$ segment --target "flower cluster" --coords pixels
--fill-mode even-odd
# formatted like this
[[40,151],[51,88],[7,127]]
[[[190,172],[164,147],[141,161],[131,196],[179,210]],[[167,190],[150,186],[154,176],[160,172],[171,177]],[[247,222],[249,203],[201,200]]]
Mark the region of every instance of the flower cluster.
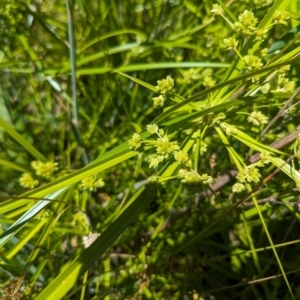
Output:
[[268,53],[268,49],[266,48],[264,48],[259,51],[259,56],[261,57],[265,57]]
[[245,167],[244,169],[240,171],[236,177],[237,181],[238,182],[233,185],[232,190],[235,193],[239,193],[245,190],[246,188],[245,184],[248,183],[255,182],[259,182],[261,177],[261,175],[258,169],[258,167],[262,167],[269,163],[270,163],[270,153],[268,152],[264,152],[260,154],[261,158],[262,159],[255,163]]
[[[45,163],[40,161],[32,161],[31,165],[35,172],[35,175],[45,178],[49,178],[54,172],[58,170],[58,163],[52,161],[46,162]],[[26,188],[34,189],[39,183],[39,181],[33,177],[34,176],[30,173],[23,173],[19,180],[20,185]]]
[[251,112],[251,113],[247,119],[249,123],[250,122],[252,123],[256,126],[258,126],[262,124],[267,124],[268,122],[268,118],[263,114],[259,111],[255,111]]
[[273,90],[271,91],[276,92],[290,92],[294,91],[295,87],[295,82],[286,78],[285,76],[280,74],[278,77],[277,84],[276,88]]
[[[268,32],[273,25],[282,25],[286,26],[288,24],[287,21],[290,17],[288,12],[284,11],[276,11],[273,15],[273,23],[266,28],[257,28],[258,20],[255,16],[253,12],[249,10],[244,10],[238,17],[238,22],[232,22],[225,17],[224,11],[220,5],[214,4],[211,11],[214,15],[220,15],[234,31],[246,37],[254,36],[256,41],[263,42],[266,38]],[[242,56],[237,48],[239,44],[238,40],[233,37],[230,37],[223,40],[223,43],[227,50],[234,50],[236,53],[243,61],[249,71],[253,71],[261,69],[263,65],[262,59],[260,59],[268,54],[268,49],[258,50],[255,55],[251,53],[251,54]],[[284,77],[285,73],[288,69],[287,67],[282,67],[277,71],[283,76],[279,76],[278,81],[276,92],[288,92],[293,91],[294,87],[294,82],[289,80]],[[260,79],[261,75],[256,76],[252,77],[252,82],[256,82]]]
[[19,180],[21,186],[23,186],[23,187],[32,189],[36,186],[37,186],[39,182],[37,181],[39,180],[34,179],[30,173],[24,173]]
[[[200,147],[199,151],[201,156],[206,152],[207,152],[207,149],[208,145],[202,140],[200,140]],[[194,145],[193,150],[195,153],[196,146],[197,145]]]
[[259,70],[262,66],[261,59],[258,57],[254,55],[247,55],[243,57],[243,60],[247,67],[249,71],[255,70]]
[[225,130],[226,135],[230,136],[230,135],[238,133],[237,132],[236,127],[235,127],[232,125],[228,124],[224,122],[220,123],[221,128]]
[[31,165],[36,172],[36,174],[42,177],[49,178],[54,172],[58,170],[57,166],[58,164],[58,163],[51,161],[44,163],[40,161],[33,161],[31,164]]
[[201,175],[199,174],[194,170],[189,171],[185,169],[180,169],[178,174],[182,179],[182,183],[189,184],[198,184],[200,183],[209,184],[213,183],[213,178],[207,174],[203,174]]
[[154,123],[152,124],[150,124],[146,126],[147,131],[151,134],[153,134],[158,133],[159,129],[158,125]]
[[84,178],[79,185],[79,187],[82,191],[83,190],[93,191],[104,186],[105,184],[105,183],[102,179],[97,177],[98,176],[89,176],[91,177]]
[[211,11],[214,15],[218,15],[222,16],[223,14],[223,10],[221,6],[217,4],[213,4],[213,7]]
[[[218,15],[222,17],[231,28],[236,32],[240,34],[244,37],[254,36],[257,41],[261,42],[265,40],[268,32],[272,25],[279,24],[285,25],[288,23],[286,21],[289,17],[288,12],[276,11],[273,16],[274,23],[266,28],[257,28],[258,20],[255,16],[253,12],[249,10],[244,10],[238,17],[238,22],[232,22],[227,19],[221,6],[215,3],[211,11],[214,15]],[[237,49],[239,41],[233,37],[230,37],[223,40],[223,43],[227,50],[234,50],[237,54],[243,60],[247,67],[250,71],[255,70],[259,70],[263,65],[260,58],[267,54],[267,49],[264,49],[258,56],[253,54],[242,56]],[[258,78],[254,78],[256,82]]]
[[158,80],[157,83],[156,90],[162,94],[160,95],[152,98],[154,107],[162,107],[166,98],[166,94],[173,88],[174,84],[174,79],[173,79],[169,76],[167,76],[166,79]]
[[162,107],[164,105],[165,97],[164,95],[159,95],[158,97],[154,97],[152,98],[153,102],[153,106],[156,107]]
[[278,72],[283,75],[285,75],[286,71],[289,71],[290,69],[290,65],[284,65],[286,66],[282,66],[278,68]]
[[157,182],[157,178],[154,176],[150,176],[148,179],[148,183],[151,184],[156,184]]
[[263,29],[259,29],[255,30],[254,35],[256,36],[256,40],[260,41],[264,41],[267,35],[268,31],[268,29],[267,29],[261,28]]
[[239,182],[243,183],[248,182],[257,182],[260,180],[260,176],[261,176],[255,164],[250,164],[252,165],[247,166],[242,170],[239,173],[236,178],[237,178]]
[[174,80],[169,76],[168,75],[166,79],[158,80],[157,83],[158,85],[156,87],[157,91],[162,92],[160,93],[164,94],[170,90],[171,90],[174,85]]
[[266,164],[270,163],[270,157],[271,157],[269,152],[263,152],[260,154],[260,158],[261,158],[256,164],[256,166],[261,167],[265,166]]
[[132,137],[128,142],[131,150],[133,147],[135,151],[136,150],[141,147],[141,143],[142,143],[141,137],[138,133],[134,133]]
[[175,151],[174,154],[174,159],[181,164],[184,164],[188,162],[189,161],[189,157],[187,152],[182,150],[178,150],[180,151]]
[[203,183],[204,184],[210,184],[214,181],[212,177],[207,174],[203,174],[201,175],[197,172],[194,170],[189,171],[185,169],[180,169],[178,173],[178,174],[181,179],[181,181],[190,193],[198,193]]
[[203,85],[207,88],[213,87],[216,83],[216,81],[212,79],[213,78],[209,76],[205,76],[203,79]]
[[241,32],[244,36],[250,36],[254,34],[256,30],[256,27],[258,20],[251,11],[246,10],[241,14],[239,15],[238,19],[239,21],[234,23],[233,25],[233,29],[237,32]]
[[280,25],[285,25],[285,26],[287,25],[287,21],[290,17],[289,18],[289,13],[285,11],[278,11],[277,9],[273,15],[273,19],[275,24]]
[[[178,173],[178,177],[181,178],[181,182],[190,187],[191,185],[208,184],[213,183],[213,178],[206,174],[199,175],[193,168],[193,163],[189,156],[189,153],[185,150],[180,148],[177,141],[171,141],[171,139],[163,129],[160,129],[158,125],[154,123],[146,125],[146,128],[149,134],[154,135],[154,134],[158,137],[155,139],[146,139],[142,140],[139,134],[134,134],[133,137],[129,141],[129,145],[134,148],[138,142],[138,144],[144,143],[147,149],[149,147],[155,149],[155,154],[150,155],[148,160],[149,164],[149,168],[156,168],[159,164],[163,162],[167,159],[173,158],[181,167]],[[201,141],[200,148],[200,153],[203,154],[207,150],[207,146],[204,141]],[[153,176],[148,178],[148,184],[157,184],[157,177]],[[92,189],[93,180],[89,185]]]
[[151,134],[157,134],[158,138],[156,141],[151,141],[147,142],[152,145],[153,145],[156,150],[157,154],[155,157],[151,157],[149,167],[151,168],[155,168],[159,165],[158,164],[164,161],[164,159],[168,158],[169,154],[174,154],[179,148],[177,141],[171,142],[168,137],[164,130],[157,128],[159,127],[155,124],[149,124],[147,127],[148,132]]
[[224,44],[227,49],[228,50],[232,49],[236,49],[238,44],[238,42],[235,38],[229,37],[231,38],[224,39],[223,42]]
[[288,71],[290,66],[283,66],[277,70],[277,76],[271,81],[267,82],[263,85],[260,88],[261,92],[265,94],[269,93],[270,91],[273,92],[293,92],[295,89],[295,85],[296,85],[295,81],[291,80],[288,79],[285,75],[286,75],[286,71]]

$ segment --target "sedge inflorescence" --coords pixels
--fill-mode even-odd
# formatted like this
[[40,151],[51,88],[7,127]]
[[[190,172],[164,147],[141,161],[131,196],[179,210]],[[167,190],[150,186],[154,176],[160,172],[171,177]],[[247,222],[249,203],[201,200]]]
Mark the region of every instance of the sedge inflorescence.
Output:
[[260,167],[264,167],[266,164],[270,163],[270,158],[271,154],[268,152],[263,152],[260,154],[261,158],[258,162],[257,162],[244,167],[245,168],[241,169],[236,177],[237,181],[232,187],[232,191],[235,193],[239,193],[246,190],[246,184],[259,182],[261,178],[261,174],[258,168]]
[[[196,131],[192,128],[189,134],[194,135],[193,140],[199,139],[187,149],[176,140],[176,133],[161,128],[155,123],[147,125],[146,129],[151,138],[146,138],[147,134],[134,133],[128,142],[130,149],[140,151],[141,147],[146,151],[153,150],[147,157],[149,169],[157,169],[165,162],[176,162],[178,172],[174,177],[179,178],[184,185],[194,186],[197,191],[199,184],[209,184],[213,183],[213,178],[205,173],[201,175],[198,171],[198,159],[197,155],[201,156],[208,151],[209,146],[203,141],[208,127],[213,132],[217,132],[226,146],[229,139],[246,140],[248,134],[244,132],[246,127],[245,122],[252,125],[249,130],[256,132],[270,121],[265,106],[254,103],[250,111],[237,112],[242,123],[228,121],[224,112],[210,112],[205,116],[201,116],[197,119],[199,135],[195,135]],[[232,99],[238,99],[240,90],[242,95],[252,96],[258,93],[267,94],[271,92],[292,92],[295,88],[295,82],[287,78],[291,66],[280,64],[272,70],[273,75],[263,70],[268,64],[272,51],[266,47],[267,43],[266,39],[270,36],[271,29],[275,26],[288,26],[289,14],[283,11],[274,11],[272,24],[264,26],[260,19],[249,8],[239,13],[237,20],[231,20],[226,14],[222,6],[218,4],[213,4],[211,12],[217,17],[222,17],[232,30],[233,34],[223,40],[224,47],[230,51],[230,56],[234,55],[236,60],[236,70],[241,70],[242,75],[250,73],[246,80],[247,84],[233,94],[228,93]],[[270,152],[261,153],[261,160],[256,163],[246,166],[242,158],[233,159],[239,170],[236,184],[232,187],[235,193],[244,191],[248,184],[260,182],[262,176],[259,168],[269,162]],[[211,88],[216,85],[216,81],[213,77],[212,71],[206,74],[196,69],[181,71],[182,78],[176,82],[183,84],[192,84],[196,81],[206,88]],[[163,107],[174,86],[174,79],[168,76],[165,78],[157,81],[156,92],[160,94],[152,98],[154,107]],[[212,93],[207,94],[207,99],[196,102],[189,106],[198,110],[222,103],[229,99]],[[160,176],[153,176],[149,178],[149,183],[156,184]],[[243,143],[249,146],[250,141]],[[223,90],[218,94],[222,95]]]
[[[214,15],[222,17],[237,35],[237,37],[232,36],[224,39],[223,41],[224,47],[228,50],[232,50],[239,56],[245,67],[248,71],[256,71],[262,69],[267,59],[268,49],[265,48],[254,53],[250,53],[242,55],[240,52],[243,46],[243,42],[238,39],[247,39],[251,37],[255,37],[254,41],[262,42],[267,38],[271,28],[274,26],[287,26],[290,17],[288,12],[278,10],[273,13],[273,23],[265,27],[259,27],[259,19],[255,16],[253,12],[247,9],[240,13],[236,22],[230,21],[226,16],[222,7],[218,4],[214,4],[211,11]],[[268,93],[270,90],[278,92],[289,92],[294,90],[295,86],[295,82],[286,78],[286,68],[284,66],[279,69],[276,79],[278,80],[272,80],[272,87],[269,88]],[[260,79],[260,75],[252,76],[252,81],[256,82]]]
[[158,107],[162,107],[164,104],[168,93],[170,92],[174,85],[174,79],[170,76],[168,76],[164,79],[158,80],[157,82],[156,91],[161,94],[160,95],[152,98],[153,102],[153,106],[157,108]]
[[[154,153],[151,153],[148,157],[149,168],[156,169],[163,162],[172,160],[178,164],[178,171],[177,176],[185,186],[190,186],[202,184],[210,184],[213,182],[213,178],[207,174],[203,174],[201,175],[193,168],[193,164],[190,153],[184,149],[181,149],[178,141],[173,140],[167,133],[156,124],[152,123],[147,125],[146,128],[147,132],[151,135],[156,135],[156,139],[143,139],[139,134],[139,144],[143,144],[147,149],[154,149]],[[150,176],[148,180],[149,184],[156,184],[159,177],[155,176]],[[137,150],[133,147],[137,134],[135,133],[132,138],[128,142],[131,149]],[[206,151],[207,145],[203,142],[201,142],[200,151],[202,153]]]
[[32,173],[29,172],[23,173],[19,180],[20,185],[26,188],[32,189],[36,187],[39,183],[40,179],[39,181],[35,176],[48,180],[49,180],[54,173],[58,170],[58,163],[53,161],[44,162],[37,160],[39,161],[33,161],[31,164],[33,171]]
[[80,182],[79,187],[82,190],[95,191],[95,190],[104,186],[105,186],[105,183],[102,178],[98,178],[95,174],[94,176],[92,176],[85,178]]
[[[59,170],[58,163],[53,161],[43,162],[38,160],[31,163],[31,166],[33,170],[31,173],[27,172],[23,173],[19,180],[20,185],[25,188],[33,189],[40,184],[44,184],[51,181],[64,176],[69,172],[63,169]],[[97,176],[98,175],[95,175],[85,178],[80,182],[78,186],[80,190],[94,191],[99,188],[104,187],[105,183],[102,178]]]

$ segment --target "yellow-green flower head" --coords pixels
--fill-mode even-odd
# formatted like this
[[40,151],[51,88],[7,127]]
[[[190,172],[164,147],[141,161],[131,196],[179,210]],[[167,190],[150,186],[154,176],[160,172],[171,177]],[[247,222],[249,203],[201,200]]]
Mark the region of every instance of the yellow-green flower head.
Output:
[[258,162],[260,166],[264,166],[266,164],[270,163],[270,158],[271,156],[269,152],[263,152],[261,153],[260,154],[261,160]]
[[208,147],[206,143],[202,140],[200,142],[200,155],[203,155],[206,151],[207,153],[207,147]]
[[255,165],[250,165],[240,171],[236,178],[238,179],[238,181],[242,183],[247,182],[257,182],[259,181],[261,176],[258,169],[257,169]]
[[160,160],[156,157],[152,157],[154,158],[150,158],[150,161],[149,168],[156,168],[160,162]]
[[153,123],[154,124],[150,124],[146,126],[147,131],[151,134],[157,133],[159,128],[158,129],[158,125],[157,125]]
[[252,55],[247,55],[243,57],[244,62],[247,66],[247,67],[250,71],[253,70],[259,70],[262,66],[261,59],[259,57]]
[[219,124],[221,125],[220,126],[225,130],[226,135],[230,136],[230,135],[238,133],[237,132],[237,131],[235,127],[224,122],[223,122]]
[[246,176],[248,182],[252,182],[251,181],[255,182],[259,182],[260,180],[261,174],[260,174],[258,169],[253,165],[254,166],[248,166],[248,172]]
[[19,180],[20,185],[26,188],[28,188],[32,189],[36,186],[38,185],[38,180],[35,180],[30,173],[24,173]]
[[232,189],[233,193],[239,193],[245,190],[245,188],[246,188],[244,184],[238,182],[236,183],[232,186]]
[[259,111],[255,111],[251,112],[251,113],[247,119],[249,123],[250,122],[252,123],[256,126],[258,126],[262,124],[267,124],[268,122],[268,118],[263,114]]
[[223,42],[225,46],[228,50],[233,49],[235,49],[237,47],[238,43],[239,42],[235,39],[230,37],[231,38],[224,39]]
[[159,91],[163,94],[164,94],[168,91],[171,90],[174,85],[174,80],[169,76],[168,75],[166,79],[158,80],[157,83],[158,85],[156,87],[157,91]]
[[153,102],[153,106],[156,107],[161,107],[164,105],[165,97],[163,95],[159,95],[161,96],[155,97],[152,98]]
[[207,88],[213,87],[216,83],[217,82],[210,77],[211,76],[207,76],[203,78],[203,85]]
[[200,175],[195,171],[190,171],[185,174],[183,179],[182,180],[183,183],[191,184],[194,183],[201,183],[202,181],[202,179]]
[[181,169],[178,171],[178,175],[180,178],[184,178],[185,176],[188,172],[189,171],[185,169]]
[[213,4],[211,12],[215,15],[221,15],[223,14],[223,10],[221,6],[217,4]]
[[141,143],[142,143],[141,137],[138,133],[134,133],[132,137],[128,142],[131,150],[133,147],[136,150],[141,147]]
[[163,137],[158,139],[155,146],[156,148],[157,153],[164,155],[166,155],[175,151],[179,149],[179,147],[177,144],[177,142],[170,142],[167,136],[166,135]]
[[289,18],[289,13],[285,11],[278,11],[277,9],[273,15],[273,19],[275,24],[280,25],[287,25],[287,21],[290,17]]
[[205,184],[210,184],[214,182],[212,181],[214,181],[212,177],[207,174],[202,174],[201,177],[202,182]]
[[291,70],[290,69],[290,65],[284,65],[286,66],[281,66],[278,70],[279,73],[284,75],[286,72],[287,71]]
[[192,168],[193,165],[191,159],[189,159],[185,164],[186,167],[191,168]]
[[157,178],[154,176],[150,176],[148,179],[148,183],[157,183]]
[[31,165],[35,170],[36,174],[43,177],[48,178],[58,169],[57,167],[58,163],[51,161],[44,163],[40,161],[33,161],[31,164]]
[[162,155],[158,155],[157,158],[161,164],[162,161],[163,162],[166,157]]
[[255,27],[258,21],[257,18],[255,18],[253,13],[250,11],[246,10],[241,14],[239,15],[238,19],[239,21],[234,23],[233,25],[233,29],[237,32],[241,32],[243,35],[248,36],[252,35],[254,33]]
[[182,163],[184,163],[188,161],[189,159],[188,155],[186,151],[181,150],[179,151],[175,151],[174,154],[174,158],[177,162]]
[[102,180],[104,179],[98,178],[95,183],[95,187],[97,188],[101,188],[101,187],[105,186],[105,182]]
[[91,176],[82,180],[79,186],[80,189],[83,190],[93,191],[97,189],[98,188],[102,187],[105,185],[104,181],[100,178],[95,177],[97,176]]
[[293,81],[291,81],[283,76],[279,76],[278,81],[278,85],[276,90],[274,91],[277,92],[290,92],[294,91],[295,87],[295,82]]
[[268,49],[266,48],[262,49],[260,52],[260,56],[263,57],[267,55],[268,53]]
[[225,119],[226,117],[227,116],[223,113],[217,113],[219,114],[215,116],[213,120],[213,124],[219,124],[221,120]]
[[149,168],[155,168],[159,165],[158,164],[164,161],[165,157],[161,155],[156,156],[158,157],[154,157],[150,158],[150,161]]
[[256,38],[256,40],[261,41],[263,41],[266,37],[268,30],[266,29],[257,29],[254,34],[255,34]]
[[241,14],[239,15],[238,19],[241,24],[246,28],[252,28],[256,27],[258,20],[251,11],[246,10]]
[[159,131],[158,132],[161,137],[162,137],[166,134],[165,133],[163,129],[159,129]]
[[269,82],[265,83],[264,85],[262,85],[260,89],[263,94],[265,94],[269,93],[271,86]]

